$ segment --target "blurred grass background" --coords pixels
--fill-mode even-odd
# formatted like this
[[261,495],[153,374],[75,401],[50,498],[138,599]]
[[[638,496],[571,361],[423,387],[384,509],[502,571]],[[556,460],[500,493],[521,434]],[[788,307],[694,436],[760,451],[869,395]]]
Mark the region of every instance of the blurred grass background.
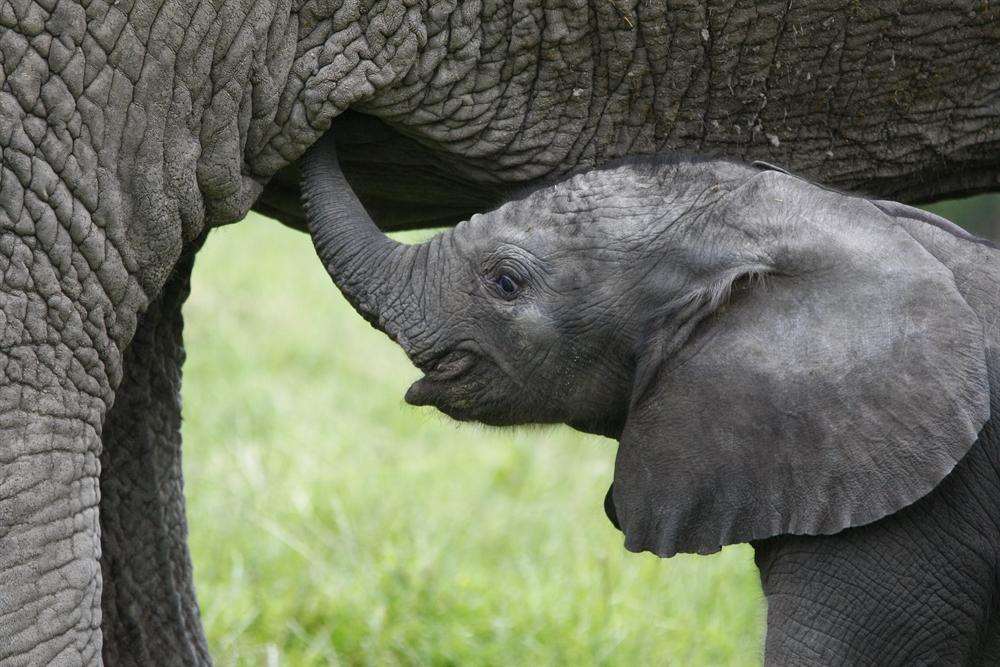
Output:
[[[401,395],[418,374],[394,345],[353,313],[322,271],[307,236],[253,214],[243,223],[214,231],[197,260],[191,297],[185,308],[188,357],[184,373],[184,463],[192,555],[203,618],[214,657],[219,665],[752,665],[760,662],[764,606],[749,546],[735,546],[709,557],[681,556],[668,560],[624,552],[621,536],[606,519],[601,505],[611,477],[616,443],[564,428],[497,430],[451,423],[431,410],[406,407]],[[938,210],[982,233],[996,233],[976,221],[1000,220],[1000,198],[980,198],[970,203],[942,205]]]

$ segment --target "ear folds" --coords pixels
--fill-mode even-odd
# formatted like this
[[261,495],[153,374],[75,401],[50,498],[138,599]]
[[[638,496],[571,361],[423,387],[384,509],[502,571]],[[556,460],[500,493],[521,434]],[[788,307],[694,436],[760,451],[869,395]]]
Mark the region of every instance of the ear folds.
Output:
[[762,284],[748,286],[699,322],[681,348],[666,360],[649,351],[639,365],[654,369],[647,389],[633,404],[618,450],[611,502],[629,549],[670,556],[678,552],[712,552],[724,545],[784,534],[828,534],[874,521],[909,505],[933,489],[971,447],[990,413],[983,328],[955,285],[950,271],[885,215],[862,200],[798,184],[774,197],[773,182],[757,183],[719,212],[728,227],[742,227],[740,251],[769,257],[776,272]]

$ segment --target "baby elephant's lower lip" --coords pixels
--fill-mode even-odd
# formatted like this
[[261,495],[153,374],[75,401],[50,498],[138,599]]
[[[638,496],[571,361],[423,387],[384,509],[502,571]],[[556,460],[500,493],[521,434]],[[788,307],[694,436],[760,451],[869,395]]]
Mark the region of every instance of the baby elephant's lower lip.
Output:
[[432,387],[432,382],[425,376],[412,384],[408,389],[404,397],[405,402],[414,406],[424,406],[433,404],[432,398],[434,393]]
[[453,352],[447,354],[418,380],[411,385],[407,391],[404,400],[408,403],[415,406],[434,405],[436,396],[440,396],[443,391],[443,384],[455,379],[467,372],[475,363],[474,357],[466,353]]

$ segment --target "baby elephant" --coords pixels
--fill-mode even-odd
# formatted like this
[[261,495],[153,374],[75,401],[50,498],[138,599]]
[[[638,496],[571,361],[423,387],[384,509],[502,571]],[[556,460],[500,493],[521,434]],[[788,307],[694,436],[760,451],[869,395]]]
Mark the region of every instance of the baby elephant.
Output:
[[604,506],[631,551],[710,553],[732,543],[753,542],[768,607],[766,659],[771,664],[1000,664],[1000,440],[997,429],[1000,401],[1000,250],[940,218],[908,206],[830,191],[773,168],[699,159],[650,158],[610,165],[537,188],[418,245],[401,245],[382,234],[369,218],[338,168],[331,132],[304,159],[304,204],[317,251],[337,286],[364,317],[398,343],[425,375],[405,394],[412,405],[432,405],[456,419],[494,424],[561,423],[619,440],[614,479]]

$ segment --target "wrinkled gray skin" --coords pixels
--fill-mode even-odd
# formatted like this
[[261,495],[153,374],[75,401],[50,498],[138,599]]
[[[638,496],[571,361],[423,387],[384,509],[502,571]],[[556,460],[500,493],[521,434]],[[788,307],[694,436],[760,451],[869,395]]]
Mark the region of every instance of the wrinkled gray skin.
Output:
[[898,0],[876,3],[772,0],[698,5],[676,2],[431,3],[423,1],[202,3],[190,0],[11,1],[0,7],[0,375],[0,662],[154,664],[207,662],[187,554],[180,460],[181,308],[193,253],[209,228],[241,219],[252,206],[301,227],[294,161],[339,117],[346,173],[383,229],[454,222],[490,208],[512,186],[634,154],[676,149],[782,163],[816,180],[912,202],[1000,188],[1000,23],[996,3]]
[[709,553],[731,543],[754,542],[768,603],[767,661],[771,664],[995,664],[1000,655],[1000,445],[996,432],[1000,390],[1000,249],[916,208],[826,190],[782,171],[719,161],[645,158],[582,173],[536,189],[418,245],[401,245],[380,233],[339,172],[332,135],[312,147],[303,164],[305,208],[316,248],[334,281],[361,314],[399,343],[425,376],[409,387],[405,399],[413,405],[433,405],[454,418],[496,425],[561,422],[619,440],[613,484],[604,507],[632,551]]

